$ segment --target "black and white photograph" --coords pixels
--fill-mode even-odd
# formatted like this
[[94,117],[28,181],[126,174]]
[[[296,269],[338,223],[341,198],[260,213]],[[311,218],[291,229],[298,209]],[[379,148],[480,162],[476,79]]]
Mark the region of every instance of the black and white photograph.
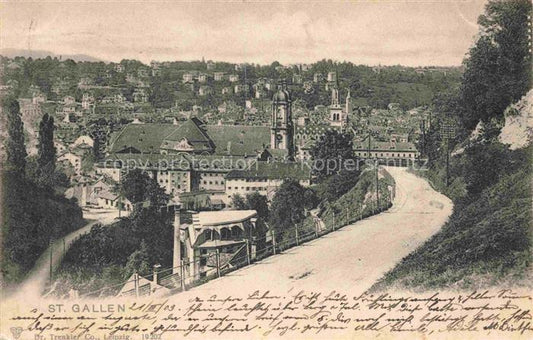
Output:
[[532,0],[338,0],[72,1],[0,1],[0,340],[350,339],[530,339],[533,335],[533,180]]

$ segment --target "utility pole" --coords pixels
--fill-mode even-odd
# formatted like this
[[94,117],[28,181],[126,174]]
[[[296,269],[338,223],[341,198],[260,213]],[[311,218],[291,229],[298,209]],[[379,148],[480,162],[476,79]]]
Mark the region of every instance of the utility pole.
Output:
[[454,138],[455,136],[455,127],[453,123],[448,119],[446,121],[442,123],[440,134],[441,134],[442,139],[444,139],[446,146],[446,177],[445,181],[447,188],[449,185],[449,155],[450,157],[449,143],[450,139]]
[[274,231],[272,229],[271,231],[272,237],[272,241],[273,253],[275,256],[276,252],[276,245],[277,247],[276,240],[276,236]]
[[49,257],[49,274],[50,284],[52,284],[53,276],[53,267],[52,263],[53,257],[53,243],[51,237],[49,240],[49,246],[50,250]]
[[425,151],[426,137],[426,124],[425,119],[422,119],[421,125],[422,137],[422,149],[421,151],[423,155],[425,155]]
[[217,277],[221,278],[220,265],[220,255],[219,250],[220,249],[216,248],[216,267]]
[[376,172],[376,194],[377,208],[378,213],[380,208],[379,190],[379,164],[376,158],[375,162]]
[[370,130],[368,132],[368,148],[367,152],[368,150],[367,155],[368,159],[370,159],[371,142],[371,137]]
[[185,274],[184,265],[185,264],[183,259],[181,259],[180,262],[179,274],[180,276],[180,282],[182,291],[184,291],[186,290],[185,281],[184,272]]
[[247,260],[247,264],[250,265],[251,261],[250,254],[250,244],[248,239],[245,239],[246,253]]
[[446,185],[448,188],[449,184],[449,140],[447,137],[446,142]]
[[347,206],[346,211],[346,225],[348,225],[350,221],[349,220],[349,210]]

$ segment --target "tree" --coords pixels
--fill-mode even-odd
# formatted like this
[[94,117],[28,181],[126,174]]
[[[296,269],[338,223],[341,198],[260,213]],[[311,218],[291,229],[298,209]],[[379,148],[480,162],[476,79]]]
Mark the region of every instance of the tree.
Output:
[[42,177],[51,177],[55,170],[56,154],[56,149],[54,145],[54,118],[45,113],[40,123],[39,128],[38,158],[38,168],[39,172]]
[[125,197],[133,204],[144,202],[149,202],[152,207],[159,207],[167,204],[169,199],[169,195],[165,193],[164,189],[152,178],[145,172],[140,169],[133,169],[126,173],[120,183],[120,192]]
[[473,196],[480,193],[486,188],[496,183],[500,178],[508,173],[513,171],[513,165],[510,158],[510,152],[505,146],[497,142],[486,144],[475,144],[465,149],[465,163],[463,169],[463,176],[465,180],[467,188],[469,194]]
[[317,206],[319,202],[319,198],[314,190],[310,188],[306,188],[305,190],[304,197],[304,205],[307,210],[309,210],[313,209]]
[[236,210],[245,210],[247,209],[247,205],[244,198],[240,195],[238,194],[234,194],[232,197],[232,207]]
[[7,96],[2,102],[2,110],[6,113],[7,119],[7,125],[8,137],[6,143],[6,153],[7,157],[6,162],[6,168],[20,174],[24,174],[26,163],[26,158],[27,154],[24,141],[23,123],[21,119],[19,102],[12,96]]
[[342,133],[335,130],[327,130],[315,144],[311,150],[311,155],[313,159],[313,174],[321,181],[328,177],[345,169],[352,169],[357,168],[353,151],[353,136],[349,133]]
[[485,8],[485,14],[481,15],[478,20],[480,27],[480,37],[470,50],[469,55],[464,62],[465,69],[461,87],[461,102],[463,109],[461,117],[466,127],[471,130],[475,127],[478,121],[488,121],[492,118],[502,118],[505,108],[510,104],[520,99],[531,87],[531,53],[529,49],[529,41],[530,37],[529,28],[532,5],[530,0],[503,1],[499,0],[490,0]]
[[105,155],[105,151],[107,139],[107,134],[106,130],[113,127],[111,126],[106,126],[107,122],[106,121],[102,122],[96,122],[92,124],[89,128],[89,134],[94,141],[93,148],[93,153],[95,157],[95,160],[99,160]]
[[303,196],[304,198],[305,190],[295,179],[286,179],[276,192],[271,204],[270,221],[276,232],[284,231],[290,228],[294,228],[294,224],[299,223],[304,219],[304,214],[305,210]]
[[329,202],[333,202],[343,195],[349,191],[358,183],[359,177],[360,172],[356,171],[350,171],[342,170],[337,174],[333,175],[323,182],[320,186],[320,198]]
[[142,275],[148,275],[150,272],[150,267],[149,254],[148,249],[144,240],[142,240],[141,244],[139,249],[133,252],[128,258],[127,263],[125,267],[125,276],[129,278],[129,276],[136,272]]
[[266,221],[268,218],[269,213],[268,202],[267,197],[258,193],[259,192],[256,192],[246,195],[246,202],[247,208],[252,210],[256,210],[259,217]]

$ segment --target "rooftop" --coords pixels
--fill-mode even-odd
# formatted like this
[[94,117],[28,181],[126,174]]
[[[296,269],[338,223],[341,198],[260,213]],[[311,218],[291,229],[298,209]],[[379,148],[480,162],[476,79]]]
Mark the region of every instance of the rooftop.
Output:
[[364,141],[355,142],[353,147],[357,150],[368,150],[370,147],[370,150],[381,150],[385,151],[389,150],[400,151],[417,151],[416,147],[414,143],[406,142],[398,142],[394,143],[388,142],[376,141],[373,137],[370,141],[370,146],[369,148],[368,137],[363,140]]
[[297,162],[286,163],[274,162],[257,162],[247,169],[245,170],[231,170],[226,177],[228,179],[239,179],[243,178],[262,179],[280,179],[291,178],[301,180],[305,180],[310,179],[311,175],[310,167],[305,165],[305,163]]
[[249,219],[253,218],[257,216],[257,212],[254,210],[229,210],[225,211],[204,211],[193,215],[193,220],[195,225],[198,223],[201,227],[207,226],[211,226],[224,225],[243,222]]
[[270,128],[265,126],[214,125],[205,125],[197,119],[190,119],[177,125],[169,124],[130,124],[125,126],[111,141],[110,153],[160,153],[160,149],[176,149],[189,147],[193,151],[201,151],[214,152],[218,155],[245,156],[253,156],[257,155],[270,145]]

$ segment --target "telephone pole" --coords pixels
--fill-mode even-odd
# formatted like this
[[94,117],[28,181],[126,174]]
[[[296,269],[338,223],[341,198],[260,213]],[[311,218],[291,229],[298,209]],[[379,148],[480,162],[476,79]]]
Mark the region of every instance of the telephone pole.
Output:
[[449,185],[449,158],[450,154],[449,145],[450,139],[453,139],[455,136],[455,126],[450,119],[448,119],[442,123],[441,130],[440,129],[441,138],[445,141],[446,147],[446,177],[445,181],[447,188]]
[[379,186],[379,164],[377,159],[375,160],[376,176],[376,192],[377,208],[378,213],[380,209]]

